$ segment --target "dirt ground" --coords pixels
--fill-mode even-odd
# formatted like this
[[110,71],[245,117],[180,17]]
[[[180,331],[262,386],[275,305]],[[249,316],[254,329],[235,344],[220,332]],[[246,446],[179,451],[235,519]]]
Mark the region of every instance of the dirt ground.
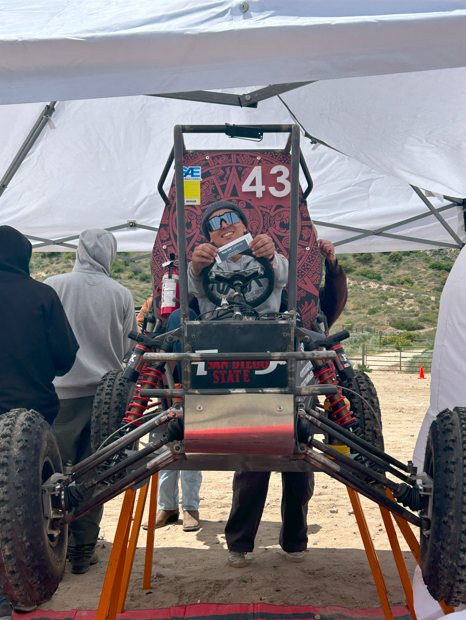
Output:
[[[324,474],[317,474],[315,493],[310,503],[308,522],[309,545],[305,562],[298,564],[288,563],[279,545],[281,482],[279,473],[272,473],[267,503],[249,566],[243,569],[230,568],[226,562],[227,553],[223,529],[230,510],[232,472],[205,472],[201,492],[202,500],[200,508],[202,527],[197,533],[183,533],[181,522],[156,531],[152,586],[150,590],[141,589],[145,554],[146,533],[141,530],[125,610],[160,608],[202,602],[231,603],[263,602],[280,605],[288,604],[322,606],[339,605],[351,608],[376,608],[380,604],[346,488]],[[418,432],[429,403],[430,375],[421,381],[417,376],[391,372],[373,372],[371,376],[377,389],[381,405],[386,451],[403,460],[410,460]],[[68,567],[59,589],[50,601],[41,606],[47,610],[91,609],[97,608],[121,505],[121,497],[106,504],[102,525],[103,540],[99,541],[98,550],[101,562],[84,575],[72,575]],[[406,603],[378,506],[363,499],[365,513],[387,584],[390,603],[394,605]],[[410,574],[414,571],[415,563],[403,540],[401,544]]]

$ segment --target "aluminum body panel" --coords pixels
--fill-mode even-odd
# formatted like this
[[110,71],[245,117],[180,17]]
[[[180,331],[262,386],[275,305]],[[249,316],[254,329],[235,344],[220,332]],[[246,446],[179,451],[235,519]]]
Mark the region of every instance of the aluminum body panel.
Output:
[[294,399],[293,395],[283,394],[232,394],[227,397],[212,395],[185,395],[184,440],[185,453],[263,454],[292,455],[295,444],[295,430]]

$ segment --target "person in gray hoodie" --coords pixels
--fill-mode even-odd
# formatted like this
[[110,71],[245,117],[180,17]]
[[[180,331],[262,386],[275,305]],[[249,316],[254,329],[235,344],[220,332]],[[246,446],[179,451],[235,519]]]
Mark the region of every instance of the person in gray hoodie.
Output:
[[[128,338],[129,331],[137,329],[132,293],[110,277],[110,270],[116,255],[117,241],[111,233],[101,229],[89,229],[80,234],[74,267],[71,273],[49,277],[45,282],[56,291],[64,307],[80,347],[73,369],[64,376],[55,379],[54,383],[60,402],[59,414],[55,421],[56,437],[64,464],[69,462],[76,464],[91,454],[90,437],[90,427],[93,399],[102,376],[110,370],[122,368],[122,360],[133,344]],[[73,573],[80,574],[87,572],[91,565],[99,561],[95,551],[103,509],[101,507],[71,524],[68,554]]]

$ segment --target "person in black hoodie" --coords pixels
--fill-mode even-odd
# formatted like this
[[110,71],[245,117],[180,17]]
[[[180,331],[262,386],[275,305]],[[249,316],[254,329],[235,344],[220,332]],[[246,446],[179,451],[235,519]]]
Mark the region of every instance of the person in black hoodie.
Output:
[[0,226],[0,375],[1,379],[0,396],[0,415],[14,408],[34,409],[43,415],[51,425],[59,412],[59,401],[53,385],[53,379],[69,372],[73,365],[79,346],[73,333],[58,295],[52,288],[31,278],[29,274],[29,266],[32,250],[30,241],[17,230],[8,226]]
[[[52,382],[55,376],[62,376],[72,369],[79,346],[75,338],[58,295],[52,288],[31,278],[29,274],[29,263],[33,247],[27,238],[14,228],[0,225],[0,414],[4,414],[15,408],[33,409],[43,415],[51,426],[59,410],[59,401]],[[11,607],[0,591],[0,620],[11,620]],[[19,608],[18,611],[31,611],[26,608]]]

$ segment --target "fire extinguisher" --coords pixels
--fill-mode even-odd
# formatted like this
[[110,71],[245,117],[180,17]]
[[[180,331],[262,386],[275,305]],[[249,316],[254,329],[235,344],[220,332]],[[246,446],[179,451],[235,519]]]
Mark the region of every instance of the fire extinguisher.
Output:
[[175,254],[170,254],[170,260],[161,265],[166,268],[162,278],[161,303],[160,301],[161,315],[164,319],[168,318],[173,311],[180,307],[179,298],[179,273],[175,266]]

